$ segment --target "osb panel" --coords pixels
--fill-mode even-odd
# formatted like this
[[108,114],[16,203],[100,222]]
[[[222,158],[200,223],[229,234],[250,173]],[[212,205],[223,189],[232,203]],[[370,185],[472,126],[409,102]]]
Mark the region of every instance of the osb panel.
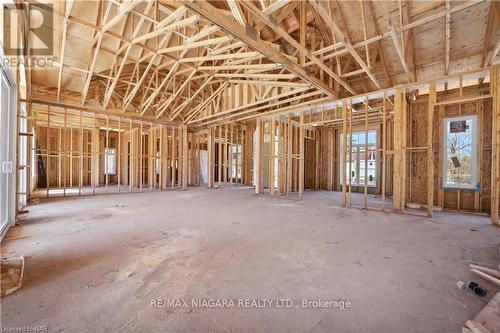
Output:
[[[483,149],[478,154],[478,175],[481,186],[479,210],[486,212],[490,210],[491,158],[491,124],[492,102],[490,98],[458,105],[454,104],[445,106],[443,118],[465,115],[479,115],[480,109],[482,108],[478,126]],[[409,153],[410,159],[408,201],[426,204],[427,196],[427,185],[426,168],[427,158],[426,151]],[[409,137],[409,147],[423,147],[427,145],[427,96],[422,96],[419,100],[412,102],[409,109],[409,117],[411,124],[411,133]],[[439,176],[442,165],[442,141],[443,131],[440,116],[440,107],[436,107],[434,111],[434,156],[435,160],[434,167],[435,180],[434,197],[434,204],[437,204],[441,181]],[[458,189],[444,189],[444,207],[449,209],[474,210],[475,190],[460,190],[460,203],[458,203]],[[459,97],[459,90],[438,93],[437,100],[449,100]],[[466,87],[462,92],[464,96],[478,95],[477,87]],[[487,86],[483,88],[487,92]]]
[[[407,202],[426,204],[427,200],[427,151],[409,151],[408,156],[409,162],[409,178],[408,195]],[[419,102],[415,103],[411,103],[408,109],[408,118],[410,122],[409,147],[426,147],[428,135],[427,132],[427,122],[428,118],[427,113],[427,103],[423,102]]]

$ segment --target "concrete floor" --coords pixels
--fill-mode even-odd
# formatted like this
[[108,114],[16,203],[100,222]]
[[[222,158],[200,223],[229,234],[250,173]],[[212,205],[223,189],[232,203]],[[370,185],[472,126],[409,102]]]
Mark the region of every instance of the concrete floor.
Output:
[[[337,208],[338,194],[324,191],[306,193],[302,202],[254,195],[251,188],[225,187],[220,189],[190,188],[185,191],[101,195],[93,197],[54,199],[29,207],[30,213],[20,226],[11,229],[1,248],[3,257],[24,253],[27,261],[23,288],[1,300],[1,323],[2,327],[47,326],[50,332],[124,332],[129,331],[216,332],[459,332],[465,321],[475,315],[493,294],[496,288],[481,279],[469,276],[467,264],[474,261],[494,268],[498,263],[500,229],[491,226],[487,217],[440,213],[432,219],[421,217]],[[256,298],[293,300],[293,308],[266,307],[262,308],[189,308],[151,307],[151,299],[226,299]],[[339,299],[351,301],[350,309],[294,307],[303,299]],[[483,301],[468,290],[459,290],[456,285],[457,280],[476,280],[490,291]]]

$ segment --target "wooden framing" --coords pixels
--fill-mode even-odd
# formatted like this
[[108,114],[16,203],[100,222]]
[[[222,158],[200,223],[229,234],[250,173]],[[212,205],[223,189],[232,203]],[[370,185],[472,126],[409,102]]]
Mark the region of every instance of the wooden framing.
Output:
[[[256,193],[302,200],[308,189],[342,190],[342,206],[386,210],[391,196],[393,212],[411,212],[405,204],[415,201],[424,206],[426,215],[432,216],[434,207],[491,214],[492,224],[498,224],[499,185],[499,71],[497,63],[500,46],[496,23],[498,5],[486,1],[444,2],[432,7],[416,2],[404,3],[295,1],[243,2],[230,0],[217,3],[187,0],[171,2],[131,0],[105,2],[95,8],[95,21],[91,21],[78,4],[68,1],[53,11],[61,20],[59,58],[53,77],[36,69],[30,72],[30,93],[23,100],[30,110],[27,117],[39,147],[31,146],[36,158],[26,168],[34,169],[39,158],[46,169],[46,188],[38,188],[46,195],[81,195],[121,192],[126,185],[129,191],[183,189],[200,184],[202,150],[207,154],[207,186],[253,184]],[[476,189],[449,189],[441,187],[443,156],[442,121],[453,115],[478,115],[479,139],[478,183]],[[84,32],[90,35],[87,55],[81,57],[73,51],[74,36]],[[353,156],[353,133],[364,133],[365,138],[376,131],[376,146],[368,145],[368,139]],[[116,175],[103,171],[114,148],[116,156]],[[373,164],[374,171],[352,167],[356,159]],[[442,32],[443,43],[425,30]],[[360,12],[359,19],[351,18],[349,8]],[[396,66],[387,66],[386,59],[398,59]],[[47,4],[36,2],[32,6],[47,8]],[[456,51],[466,45],[468,54]],[[422,50],[414,48],[417,41],[424,46]],[[475,33],[464,33],[467,27]]]

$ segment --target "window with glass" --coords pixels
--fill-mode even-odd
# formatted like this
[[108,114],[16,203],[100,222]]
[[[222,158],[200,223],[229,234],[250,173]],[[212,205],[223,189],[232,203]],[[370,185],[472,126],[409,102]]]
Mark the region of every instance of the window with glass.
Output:
[[105,165],[104,174],[107,175],[116,175],[116,149],[112,148],[105,148],[104,154],[105,156]]
[[155,161],[155,172],[158,176],[160,174],[161,164],[161,156],[159,151],[156,152]]
[[443,187],[452,188],[466,188],[471,189],[476,187],[477,183],[477,149],[476,145],[477,137],[477,116],[467,116],[461,117],[446,118],[443,123],[444,127],[444,141],[443,174]]
[[232,160],[231,169],[231,177],[234,179],[240,179],[241,177],[242,152],[242,145],[240,144],[236,144],[231,146],[231,156]]
[[[347,137],[346,141],[341,133],[341,145],[340,182],[342,185],[343,179],[344,167],[346,171],[346,183],[355,186],[362,186],[375,187],[377,184],[377,158],[376,154],[377,142],[377,130],[370,130],[366,133],[365,131],[355,132],[352,133],[352,145],[350,133]],[[343,153],[342,155],[345,140],[347,147],[346,162],[343,161]]]

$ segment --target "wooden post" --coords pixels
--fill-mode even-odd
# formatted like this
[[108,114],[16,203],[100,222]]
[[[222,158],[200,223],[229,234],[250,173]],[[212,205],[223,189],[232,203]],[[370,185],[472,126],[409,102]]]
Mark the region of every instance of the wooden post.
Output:
[[364,156],[365,160],[364,167],[365,165],[364,176],[365,179],[364,184],[363,205],[366,210],[368,207],[368,201],[367,203],[368,197],[368,160],[369,156],[368,149],[368,116],[369,102],[368,97],[366,97],[365,104],[365,120],[364,125],[365,133],[365,149]]
[[79,190],[78,194],[81,195],[81,191],[83,184],[83,135],[82,116],[82,112],[80,109],[79,114]]
[[493,97],[492,124],[492,159],[491,182],[491,223],[497,227],[499,224],[499,212],[500,190],[500,69],[496,67],[491,70],[491,90]]
[[342,159],[341,163],[343,164],[342,167],[342,206],[346,208],[347,202],[346,192],[347,190],[347,171],[346,167],[347,155],[347,104],[345,100],[342,103],[343,129],[342,154]]
[[269,195],[272,196],[274,195],[274,185],[275,171],[274,167],[275,151],[275,122],[274,117],[271,117],[270,122],[269,120],[270,138],[269,142],[270,146],[268,152],[269,150]]
[[405,175],[405,157],[404,144],[406,137],[406,126],[404,112],[405,114],[404,99],[404,91],[400,88],[395,90],[394,102],[394,125],[393,129],[394,151],[393,190],[393,211],[403,211],[405,206],[405,188],[406,184]]
[[121,118],[119,118],[118,121],[118,137],[117,156],[117,187],[118,193],[120,193],[121,177],[121,161],[122,157],[121,140]]
[[384,212],[385,210],[385,203],[386,181],[386,164],[387,158],[386,160],[387,140],[387,116],[386,93],[384,93],[383,105],[383,109],[382,132],[382,174],[381,193],[382,205],[381,207]]
[[172,128],[172,140],[171,169],[171,186],[173,190],[175,188],[176,180],[176,160],[177,156],[176,155],[177,149],[176,145],[175,132],[175,128]]
[[263,129],[262,122],[261,118],[257,118],[256,123],[257,135],[256,150],[254,153],[254,158],[256,159],[255,166],[256,170],[255,175],[255,193],[257,194],[261,194],[262,177],[261,172],[261,141],[263,137],[263,132],[262,134]]
[[219,134],[218,139],[219,137],[218,144],[218,177],[217,177],[219,185],[222,181],[222,156],[223,158],[222,151],[222,126],[218,126]]
[[304,139],[305,141],[304,134],[304,111],[300,111],[300,119],[299,140],[299,175],[298,179],[299,183],[298,185],[299,195],[299,199],[301,200],[303,199],[304,185],[304,161],[305,163],[304,154]]
[[214,141],[213,143],[214,137],[214,129],[212,128],[208,128],[207,137],[207,146],[208,154],[207,171],[208,175],[207,184],[208,188],[212,188],[214,183],[214,150],[213,152],[214,146]]
[[286,194],[288,198],[291,192],[292,182],[292,141],[293,133],[292,126],[291,117],[289,114],[287,124],[287,157],[286,155],[287,162],[287,166],[286,187]]
[[50,110],[50,106],[48,106],[47,109],[47,119],[46,148],[46,187],[47,193],[46,191],[46,196],[49,197],[50,187],[50,180],[49,176],[50,170],[50,117],[51,115]]
[[[108,158],[107,149],[109,149],[109,115],[106,115],[106,130],[104,155],[104,168],[105,172],[107,168],[107,164]],[[108,192],[109,178],[108,172],[106,172],[105,175],[105,186],[106,192]]]
[[181,126],[182,134],[182,189],[185,190],[187,189],[188,181],[188,169],[189,171],[188,165],[189,167],[188,160],[188,134],[187,127],[188,126],[185,125]]
[[351,100],[350,98],[348,112],[349,110],[349,163],[349,181],[348,194],[348,198],[347,203],[348,207],[351,207],[352,199],[352,147],[352,113],[352,98]]
[[143,170],[144,172],[143,165],[143,123],[141,120],[140,124],[139,135],[139,140],[140,144],[139,149],[139,159],[140,157],[139,164],[139,180],[140,192],[142,192],[143,184]]
[[436,86],[434,80],[429,87],[428,113],[427,122],[427,187],[427,216],[431,217],[433,213],[434,197],[434,153],[433,149],[434,129],[433,125],[434,121],[434,104],[436,100]]

